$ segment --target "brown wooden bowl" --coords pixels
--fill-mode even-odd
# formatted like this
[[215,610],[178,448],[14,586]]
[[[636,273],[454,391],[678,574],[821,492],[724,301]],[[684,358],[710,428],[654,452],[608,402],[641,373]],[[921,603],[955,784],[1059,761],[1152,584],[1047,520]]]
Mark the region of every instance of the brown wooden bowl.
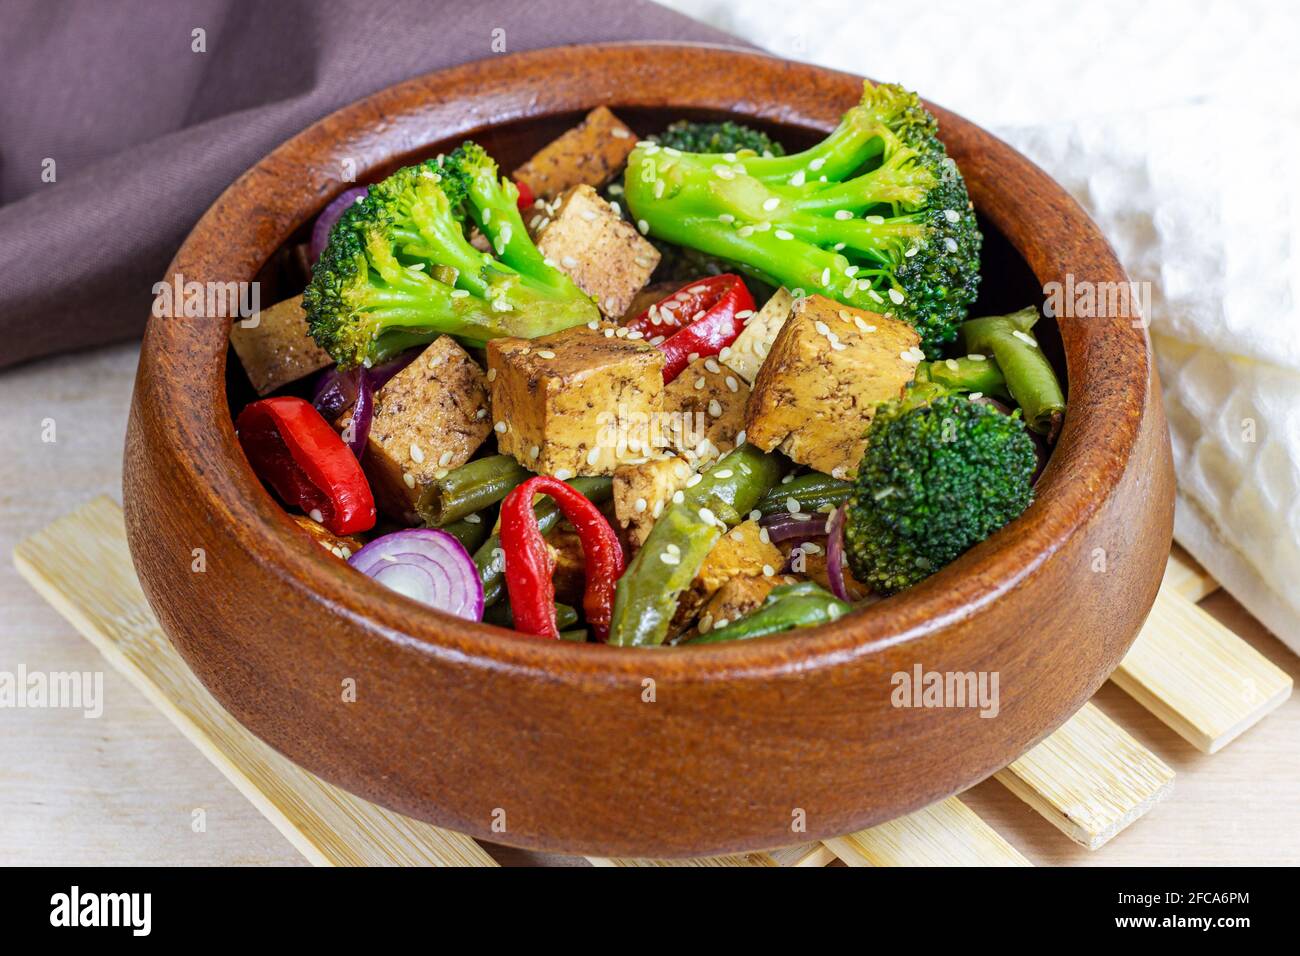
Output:
[[[780,846],[853,831],[922,807],[988,777],[1061,724],[1091,696],[1124,655],[1154,601],[1171,540],[1172,467],[1156,372],[1146,334],[1126,319],[1066,319],[1040,333],[1068,369],[1070,413],[1033,505],[1021,518],[921,585],[830,625],[791,636],[699,648],[631,649],[541,641],[443,616],[385,590],[340,563],[304,537],[250,471],[236,441],[226,397],[228,319],[152,319],[144,341],[126,448],[125,505],[132,552],[144,589],[172,641],[215,697],[262,739],[323,778],[405,814],[497,842],[584,854],[667,857]],[[860,80],[848,74],[717,47],[639,44],[553,49],[471,63],[392,87],[328,117],[275,150],[231,186],[198,223],[170,268],[189,282],[252,280],[341,188],[348,163],[364,181],[407,159],[477,137],[508,169],[589,108],[606,103],[645,132],[681,115],[737,116],[801,145],[831,127],[860,94]],[[1049,280],[1128,281],[1098,228],[1052,180],[1005,144],[955,115],[936,108],[944,140],[964,171],[988,234],[984,304],[1009,308],[1038,300]],[[991,720],[972,709],[899,708],[891,705],[892,675],[920,666],[931,672],[998,672],[1001,711]],[[205,549],[206,572],[193,571],[195,548]],[[355,681],[355,703],[343,700],[346,681]]]

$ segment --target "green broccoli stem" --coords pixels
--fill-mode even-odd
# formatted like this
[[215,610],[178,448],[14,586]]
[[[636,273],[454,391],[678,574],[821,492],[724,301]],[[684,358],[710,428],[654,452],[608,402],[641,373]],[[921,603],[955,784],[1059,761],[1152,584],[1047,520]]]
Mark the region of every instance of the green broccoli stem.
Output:
[[1037,309],[1031,306],[1014,313],[968,320],[961,325],[959,331],[962,343],[968,353],[993,355],[1005,379],[1008,391],[1020,407],[1030,428],[1054,443],[1062,425],[1066,406],[1065,398],[1054,370],[1030,333],[1038,318]]

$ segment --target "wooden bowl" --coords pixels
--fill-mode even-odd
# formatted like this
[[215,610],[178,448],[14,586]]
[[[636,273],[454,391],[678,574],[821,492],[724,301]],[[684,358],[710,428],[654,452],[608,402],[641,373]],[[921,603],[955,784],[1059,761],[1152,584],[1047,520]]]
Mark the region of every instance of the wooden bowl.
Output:
[[[1033,505],[1022,517],[919,586],[831,625],[790,636],[700,648],[630,649],[541,641],[443,616],[385,590],[341,564],[303,536],[250,471],[237,445],[226,397],[228,319],[152,319],[144,341],[126,445],[124,496],[132,551],[141,582],[167,633],[203,683],[246,727],[295,761],[337,785],[408,815],[501,843],[586,854],[667,857],[772,847],[850,832],[907,813],[983,780],[1060,725],[1091,696],[1125,654],[1154,601],[1171,541],[1172,467],[1156,372],[1146,334],[1127,319],[1065,319],[1040,334],[1068,370],[1070,413]],[[801,145],[830,128],[861,93],[858,77],[727,48],[640,44],[551,49],[468,64],[392,87],[328,117],[275,150],[232,185],[197,224],[170,268],[187,281],[251,281],[344,185],[345,169],[365,181],[402,161],[478,137],[508,169],[595,104],[606,104],[647,132],[677,116],[737,116]],[[1049,280],[1128,281],[1098,228],[1052,180],[1008,146],[955,115],[936,108],[943,137],[963,170],[988,234],[984,305],[1009,309],[1039,299]],[[933,671],[998,673],[999,710],[894,707],[892,674]],[[205,550],[206,571],[194,571],[197,548]]]

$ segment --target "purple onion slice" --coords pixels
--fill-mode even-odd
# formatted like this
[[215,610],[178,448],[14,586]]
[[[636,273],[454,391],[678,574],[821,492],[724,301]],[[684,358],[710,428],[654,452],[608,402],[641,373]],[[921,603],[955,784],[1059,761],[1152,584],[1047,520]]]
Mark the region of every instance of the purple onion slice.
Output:
[[387,587],[412,599],[463,619],[478,621],[483,617],[484,597],[479,571],[471,556],[454,536],[438,529],[407,529],[382,536],[367,544],[347,560],[352,567]]
[[846,510],[846,504],[841,504],[833,513],[828,524],[827,557],[827,573],[831,591],[840,600],[851,601],[845,585],[843,566],[844,546],[844,529]]

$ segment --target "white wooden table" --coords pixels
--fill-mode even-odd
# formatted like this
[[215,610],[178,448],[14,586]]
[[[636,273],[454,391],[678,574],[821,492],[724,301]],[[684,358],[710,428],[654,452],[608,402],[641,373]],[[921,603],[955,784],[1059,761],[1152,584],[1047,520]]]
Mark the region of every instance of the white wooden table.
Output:
[[[279,833],[170,724],[19,578],[8,559],[15,542],[100,493],[120,498],[120,458],[137,348],[125,344],[0,372],[0,524],[0,671],[102,671],[105,700],[103,717],[85,720],[77,710],[0,710],[0,864],[297,864],[303,861]],[[1176,795],[1095,854],[1074,846],[1003,786],[988,781],[962,796],[965,802],[1036,864],[1300,864],[1300,759],[1300,696],[1295,697],[1220,753],[1207,758],[1111,684],[1096,697],[1096,703],[1177,771]],[[1300,677],[1300,662],[1221,591],[1203,604],[1293,677]],[[205,832],[193,832],[194,810],[205,810]],[[41,441],[47,418],[55,424],[56,442]],[[504,862],[535,860],[531,855],[502,851]]]

